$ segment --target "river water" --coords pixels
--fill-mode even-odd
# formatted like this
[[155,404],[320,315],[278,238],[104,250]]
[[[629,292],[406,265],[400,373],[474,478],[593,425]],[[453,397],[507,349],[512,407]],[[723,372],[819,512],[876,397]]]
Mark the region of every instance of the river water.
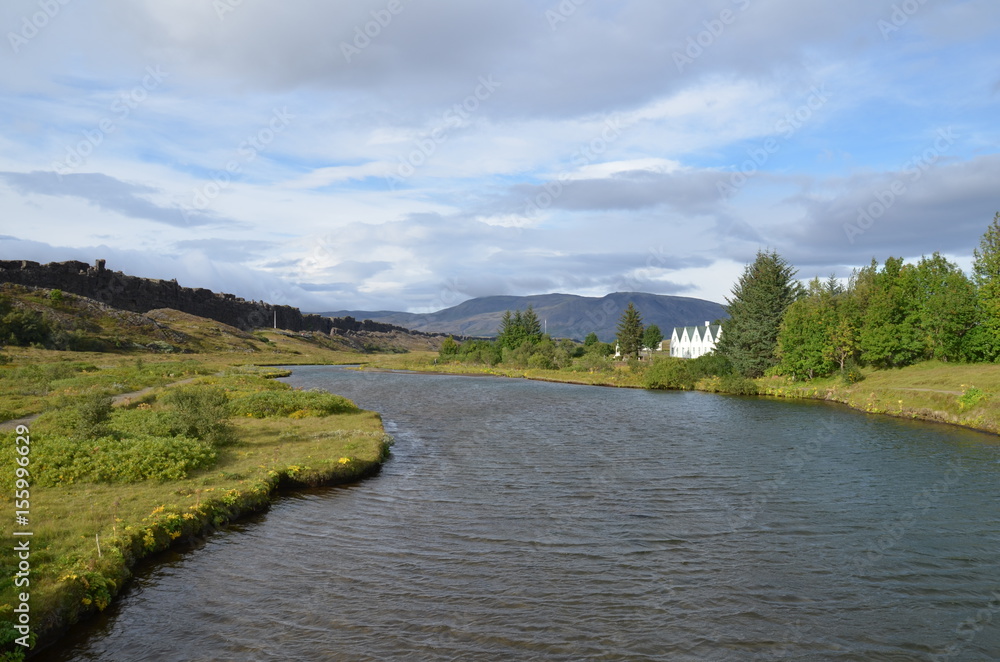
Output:
[[382,413],[396,446],[380,475],[356,485],[283,496],[266,514],[213,536],[194,551],[172,554],[140,572],[126,596],[98,620],[39,657],[45,661],[512,660],[991,660],[1000,658],[1000,451],[997,437],[930,424],[867,415],[826,403],[591,387],[494,378],[358,372],[331,367],[304,367],[286,380],[295,386],[326,388]]

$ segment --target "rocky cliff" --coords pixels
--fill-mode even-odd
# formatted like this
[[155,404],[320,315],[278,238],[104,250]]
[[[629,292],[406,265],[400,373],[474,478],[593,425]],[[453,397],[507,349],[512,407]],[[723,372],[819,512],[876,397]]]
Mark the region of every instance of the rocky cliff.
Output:
[[169,308],[232,325],[244,330],[271,326],[292,331],[343,332],[409,332],[404,327],[367,320],[359,321],[350,316],[335,318],[303,313],[294,307],[247,300],[225,293],[216,293],[207,289],[182,287],[174,280],[167,281],[137,277],[106,269],[105,260],[98,259],[93,266],[77,261],[44,264],[30,261],[0,261],[0,281],[61,290],[96,300],[116,308],[141,313],[156,309]]

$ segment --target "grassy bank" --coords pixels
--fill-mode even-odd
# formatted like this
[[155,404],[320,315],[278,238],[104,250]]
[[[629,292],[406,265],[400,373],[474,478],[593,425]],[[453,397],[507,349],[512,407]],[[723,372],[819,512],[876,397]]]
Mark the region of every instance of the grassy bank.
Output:
[[643,372],[623,364],[601,370],[588,370],[521,368],[499,364],[492,366],[455,362],[440,361],[438,352],[409,352],[402,355],[379,355],[367,357],[363,369],[405,370],[446,374],[510,377],[588,385],[635,388],[644,388]]
[[892,370],[864,370],[864,381],[849,385],[836,378],[819,379],[806,382],[793,382],[785,378],[763,378],[756,381],[762,394],[780,397],[823,399],[842,403],[864,412],[953,424],[1000,435],[1000,364],[953,364],[931,361],[903,368]]
[[[753,380],[747,391],[747,380],[740,380],[734,385],[714,376],[691,381],[691,389],[720,393],[735,392],[740,394],[755,393],[774,397],[819,399],[843,403],[860,411],[953,424],[993,433],[1000,434],[1000,364],[956,364],[932,361],[894,370],[861,370],[862,381],[849,385],[838,377],[799,382],[783,377],[770,377]],[[649,386],[648,365],[615,365],[604,370],[547,370],[514,368],[502,365],[488,366],[441,361],[436,352],[416,352],[405,355],[374,357],[365,369],[399,369],[450,374],[491,375],[604,386],[643,388]]]
[[[109,353],[64,352],[31,348],[6,348],[0,368],[1,422],[37,414],[26,426],[30,436],[30,505],[27,525],[5,526],[7,542],[15,541],[11,531],[31,531],[29,585],[14,585],[19,561],[9,548],[0,559],[0,659],[19,659],[24,649],[12,643],[21,634],[13,629],[21,592],[30,591],[30,632],[46,644],[71,624],[107,606],[126,583],[135,561],[193,537],[203,536],[234,519],[265,508],[279,488],[352,482],[376,472],[387,455],[390,440],[384,433],[379,416],[333,394],[295,390],[273,379],[288,372],[253,364],[330,364],[359,362],[365,355],[336,351],[307,335],[268,331],[256,334],[250,357],[246,338],[234,337],[239,349],[180,355],[143,352]],[[6,512],[14,525],[18,429],[0,431],[0,479]],[[112,396],[142,391],[112,406]]]

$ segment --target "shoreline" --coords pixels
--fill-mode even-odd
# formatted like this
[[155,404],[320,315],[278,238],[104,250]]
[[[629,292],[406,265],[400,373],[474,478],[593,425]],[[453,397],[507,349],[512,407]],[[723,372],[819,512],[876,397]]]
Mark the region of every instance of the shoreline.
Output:
[[[110,571],[116,573],[98,588],[93,585],[93,577],[69,576],[64,584],[62,600],[63,609],[35,615],[40,625],[32,631],[36,638],[35,646],[24,657],[29,660],[58,643],[69,630],[91,619],[128,591],[136,565],[170,549],[206,540],[215,533],[232,524],[267,511],[275,500],[286,494],[300,489],[340,486],[354,484],[377,475],[389,456],[389,442],[383,444],[381,456],[374,460],[355,460],[348,466],[305,472],[291,466],[271,471],[266,479],[241,490],[231,490],[220,497],[202,502],[193,513],[163,512],[160,518],[141,528],[126,527],[122,535],[105,542],[107,556],[115,556],[118,561]],[[103,604],[91,597],[96,591],[103,591],[106,600]]]
[[[800,400],[816,400],[840,404],[862,413],[887,415],[896,418],[942,424],[993,435],[1000,436],[1000,420],[994,421],[985,416],[975,417],[976,409],[970,407],[966,417],[948,411],[942,406],[928,406],[929,402],[919,403],[920,397],[945,396],[956,400],[964,394],[962,390],[873,385],[862,381],[852,385],[838,383],[830,378],[814,383],[792,383],[771,378],[756,379],[759,391],[754,397],[769,397]],[[500,369],[456,365],[454,370],[426,369],[418,365],[408,365],[403,371],[412,373],[469,376],[487,376],[589,386],[646,389],[636,381],[616,380],[610,375],[602,380],[597,373],[588,373],[595,377],[589,381],[572,374],[551,370],[540,371],[516,368]],[[701,380],[690,390],[727,395],[727,393],[710,386],[707,380]],[[391,371],[397,369],[378,366],[361,365],[356,370]],[[1000,376],[1000,365],[984,364],[978,367],[995,370]],[[879,371],[872,375],[892,374],[892,371]],[[893,400],[887,397],[890,392],[896,393]]]

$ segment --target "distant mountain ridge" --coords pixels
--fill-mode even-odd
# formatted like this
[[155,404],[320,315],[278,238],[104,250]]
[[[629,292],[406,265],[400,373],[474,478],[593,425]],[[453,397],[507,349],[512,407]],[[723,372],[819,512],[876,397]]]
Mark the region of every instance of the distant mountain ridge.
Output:
[[567,294],[551,294],[524,296],[494,296],[475,298],[449,308],[431,313],[412,313],[393,311],[332,311],[319,314],[331,317],[351,317],[396,325],[427,333],[444,333],[466,336],[495,336],[504,310],[524,310],[531,305],[551,336],[582,340],[588,333],[595,332],[602,341],[609,342],[614,339],[619,318],[630,301],[634,304],[642,316],[644,324],[657,324],[667,338],[674,326],[699,325],[728,317],[724,307],[717,303],[695,298],[632,292],[617,292],[601,297],[589,297]]

